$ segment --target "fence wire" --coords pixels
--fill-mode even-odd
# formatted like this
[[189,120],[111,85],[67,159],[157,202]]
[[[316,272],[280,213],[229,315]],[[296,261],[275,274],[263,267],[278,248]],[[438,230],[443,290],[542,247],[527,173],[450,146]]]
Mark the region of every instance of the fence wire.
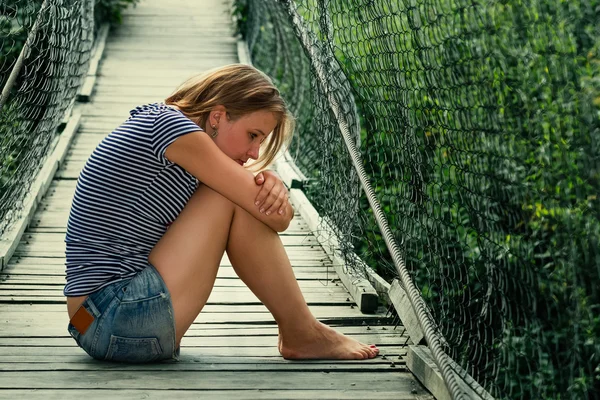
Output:
[[293,29],[288,11],[275,0],[236,1],[234,10],[240,31],[249,44],[253,63],[273,77],[299,120],[297,134],[290,151],[309,180],[305,190],[321,214],[336,227],[345,253],[352,251],[391,279],[397,274],[360,186],[327,99],[331,95],[344,100],[344,112],[351,123],[360,125],[360,136],[356,138],[366,170],[412,276],[433,317],[447,353],[494,397],[516,399],[567,399],[600,398],[600,199],[600,0],[560,2],[521,0],[471,2],[460,0],[326,0],[296,0],[294,11],[303,17],[302,30],[316,38],[322,50],[317,55],[339,83],[325,94]]
[[[0,86],[7,95],[0,111],[0,236],[17,217],[24,198],[57,132],[57,128],[74,98],[82,80],[87,71],[93,41],[94,15],[94,0],[1,0],[0,5]],[[23,50],[23,64],[18,66],[17,61]],[[14,70],[17,76],[13,82],[8,80]]]

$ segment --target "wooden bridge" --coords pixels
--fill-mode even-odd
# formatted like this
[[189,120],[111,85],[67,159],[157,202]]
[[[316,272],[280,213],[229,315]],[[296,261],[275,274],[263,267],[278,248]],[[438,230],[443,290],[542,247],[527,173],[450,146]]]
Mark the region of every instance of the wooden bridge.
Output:
[[64,237],[69,210],[78,174],[88,156],[103,137],[128,117],[128,111],[138,105],[162,100],[187,77],[213,67],[238,62],[236,40],[231,29],[230,4],[221,0],[181,0],[173,1],[147,0],[125,13],[123,24],[110,30],[90,102],[78,106],[81,116],[66,162],[62,164],[9,263],[0,275],[0,398],[56,399],[85,398],[206,398],[239,399],[261,398],[280,399],[426,399],[433,398],[406,368],[405,357],[409,339],[386,313],[364,314],[359,311],[333,269],[329,258],[301,217],[297,215],[290,229],[281,235],[301,288],[312,311],[318,319],[363,342],[374,343],[381,349],[380,357],[365,361],[285,361],[277,352],[277,326],[267,310],[236,276],[228,260],[223,259],[215,287],[207,305],[182,341],[181,362],[144,365],[127,365],[95,361],[78,348],[66,330],[68,319],[62,290],[64,283]]

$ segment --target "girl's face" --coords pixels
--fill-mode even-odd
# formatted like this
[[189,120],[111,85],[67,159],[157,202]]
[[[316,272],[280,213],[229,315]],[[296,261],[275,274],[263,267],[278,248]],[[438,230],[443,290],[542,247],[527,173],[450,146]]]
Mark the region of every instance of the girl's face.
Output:
[[275,128],[278,122],[275,114],[269,111],[256,111],[245,115],[235,120],[230,120],[224,108],[221,111],[217,110],[210,113],[208,124],[206,126],[206,130],[209,135],[213,133],[212,125],[217,126],[218,134],[214,139],[218,147],[229,157],[243,166],[250,159],[256,160],[259,156],[260,145]]

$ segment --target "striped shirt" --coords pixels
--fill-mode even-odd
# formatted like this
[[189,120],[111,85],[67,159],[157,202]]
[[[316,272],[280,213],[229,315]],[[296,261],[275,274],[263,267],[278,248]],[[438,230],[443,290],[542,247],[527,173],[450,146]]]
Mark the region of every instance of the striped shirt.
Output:
[[67,227],[66,240],[66,285],[64,289],[65,296],[78,296],[90,294],[113,282],[131,277],[148,266],[148,256],[153,247],[180,213],[200,183],[196,178],[180,167],[165,158],[166,148],[178,137],[201,129],[179,111],[160,103],[156,103],[138,107],[130,112],[130,118],[106,137],[93,152],[81,172],[77,184]]

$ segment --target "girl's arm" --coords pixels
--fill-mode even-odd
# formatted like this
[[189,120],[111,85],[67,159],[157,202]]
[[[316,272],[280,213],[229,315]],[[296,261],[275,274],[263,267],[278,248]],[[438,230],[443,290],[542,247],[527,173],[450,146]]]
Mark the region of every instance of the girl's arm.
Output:
[[293,216],[293,210],[287,201],[284,213],[280,214],[276,212],[269,215],[259,212],[259,207],[254,202],[262,186],[256,185],[253,174],[242,167],[224,154],[205,132],[198,131],[181,136],[168,146],[165,152],[165,156],[168,160],[177,164],[193,175],[200,181],[242,208],[275,231],[282,232],[287,229]]

